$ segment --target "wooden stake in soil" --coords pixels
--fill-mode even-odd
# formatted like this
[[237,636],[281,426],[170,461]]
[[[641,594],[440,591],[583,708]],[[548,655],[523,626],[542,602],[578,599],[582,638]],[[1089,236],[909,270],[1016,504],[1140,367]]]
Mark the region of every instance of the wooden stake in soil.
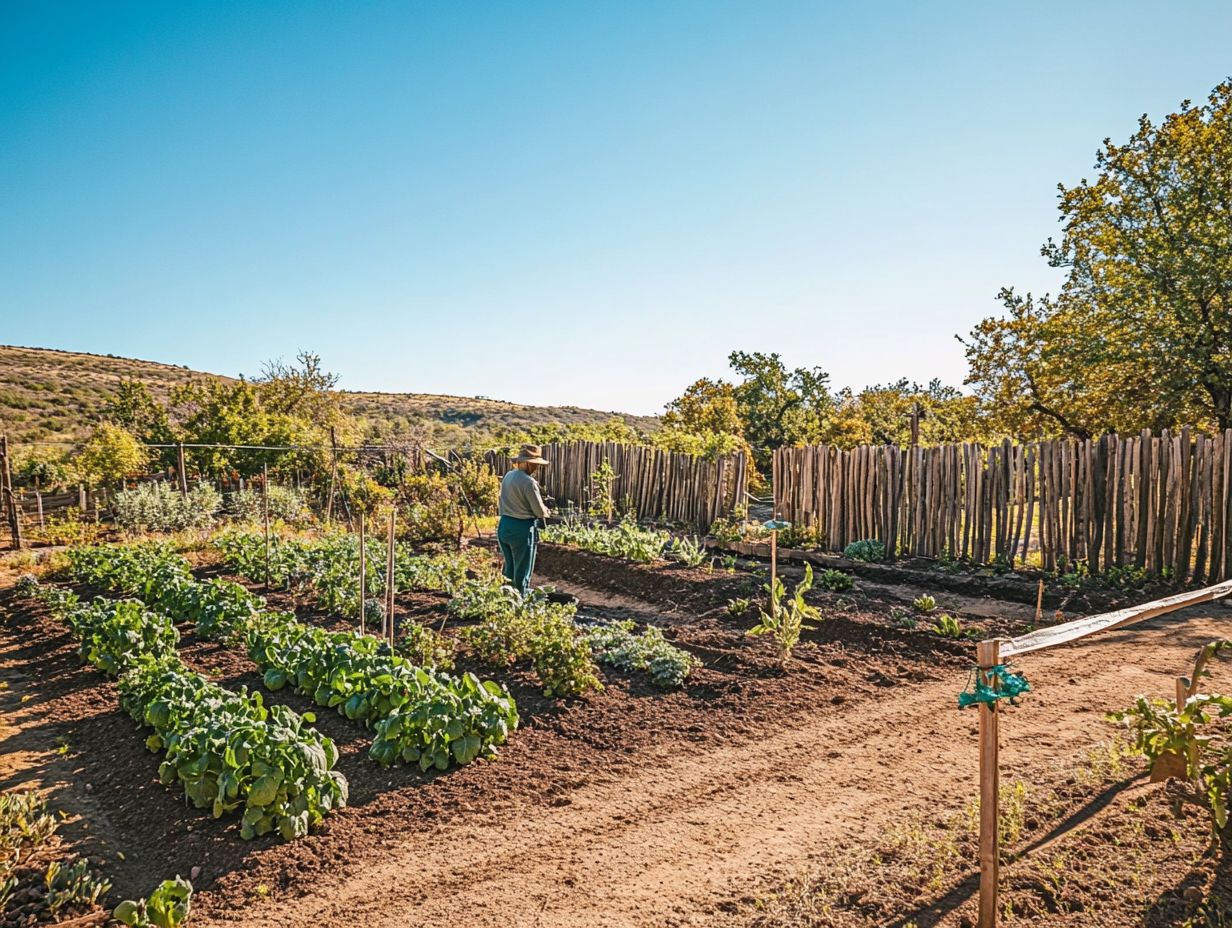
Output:
[[[996,928],[999,857],[999,758],[998,727],[999,719],[996,704],[981,703],[979,707],[980,811],[979,843],[980,876],[978,928]],[[989,676],[989,671],[1000,663],[1000,640],[994,639],[977,643],[977,661],[980,680],[987,685],[996,685]]]
[[394,548],[395,542],[396,508],[391,508],[389,521],[386,572],[386,631],[388,642],[392,648],[395,639],[394,620],[395,597],[394,580],[394,571],[395,559]]
[[790,527],[791,523],[783,520],[777,512],[775,518],[762,524],[764,528],[771,532],[771,563],[770,586],[770,604],[772,620],[777,618],[777,603],[774,593],[777,587],[776,581],[777,575],[777,535],[779,531]]
[[187,481],[186,462],[183,442],[179,442],[177,446],[177,474],[178,486],[182,496],[186,497],[188,492]]
[[10,459],[7,436],[0,436],[0,495],[3,495],[3,502],[11,534],[13,550],[17,550],[23,548],[23,542],[20,519],[17,502],[13,489],[11,475]]
[[365,514],[361,508],[359,512],[358,535],[359,559],[359,612],[360,632],[361,636],[365,634],[366,578],[365,537]]
[[263,468],[262,497],[263,503],[264,542],[265,550],[265,589],[268,594],[271,583],[271,553],[270,520],[268,489],[268,465],[264,463]]
[[1037,600],[1037,604],[1034,623],[1037,628],[1040,623],[1042,615],[1042,605],[1044,593],[1044,582],[1041,578],[1038,583]]

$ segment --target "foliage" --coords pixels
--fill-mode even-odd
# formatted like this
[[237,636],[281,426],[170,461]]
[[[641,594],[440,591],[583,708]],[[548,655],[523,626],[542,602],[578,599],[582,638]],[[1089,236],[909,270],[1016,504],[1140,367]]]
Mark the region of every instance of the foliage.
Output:
[[808,526],[794,523],[778,533],[778,543],[783,547],[799,549],[817,549],[822,547],[822,540],[819,526]]
[[1057,298],[1020,297],[1008,288],[1001,292],[1007,315],[982,321],[965,344],[970,371],[967,380],[1001,429],[1024,436],[1062,433],[1084,438],[1109,428],[1124,432],[1182,424],[1232,427],[1232,311],[1225,283],[1232,275],[1232,254],[1227,247],[1227,230],[1232,224],[1232,205],[1223,194],[1232,176],[1232,80],[1215,87],[1204,106],[1193,107],[1188,101],[1157,125],[1143,115],[1136,131],[1123,145],[1106,139],[1096,158],[1094,179],[1058,188],[1064,235],[1041,249],[1048,262],[1069,272]]
[[886,552],[885,545],[880,541],[868,539],[851,542],[844,548],[843,555],[846,559],[868,562],[878,562],[884,560]]
[[21,864],[47,843],[57,830],[58,824],[56,818],[48,813],[46,800],[33,788],[10,792],[0,792],[0,911],[4,911],[12,894],[18,888],[19,878],[15,872]]
[[937,601],[931,594],[922,594],[913,600],[912,607],[917,614],[926,615],[933,613],[937,608]]
[[812,587],[814,578],[811,565],[805,564],[805,577],[794,589],[791,599],[787,600],[785,588],[781,580],[776,576],[772,583],[764,586],[771,599],[770,610],[760,609],[760,622],[746,633],[751,636],[770,634],[778,647],[780,660],[784,665],[788,663],[804,629],[814,627],[807,623],[820,617],[819,610],[805,601],[805,596]]
[[480,624],[463,630],[462,638],[482,662],[505,667],[525,660],[531,663],[547,696],[575,696],[602,689],[589,648],[574,623],[575,605],[551,603],[545,591],[535,590],[525,597],[511,588],[481,581],[469,581],[459,589],[449,607],[451,612],[463,618],[480,618]]
[[744,427],[744,436],[754,450],[759,468],[769,465],[769,450],[785,445],[813,442],[821,439],[834,407],[834,400],[828,389],[829,376],[818,367],[788,369],[777,353],[733,351],[729,357],[730,366],[743,379],[733,387],[733,392]]
[[838,570],[830,569],[824,569],[818,576],[818,583],[821,588],[833,592],[844,592],[849,590],[854,586],[854,581],[850,575]]
[[48,910],[54,919],[58,917],[62,909],[72,906],[94,907],[111,889],[110,881],[99,877],[90,870],[89,861],[85,858],[80,858],[67,866],[56,860],[49,862],[44,877],[45,899]]
[[177,488],[166,481],[141,483],[135,488],[118,491],[113,498],[113,510],[116,523],[126,531],[176,531],[189,528],[203,528],[212,524],[221,505],[221,496],[211,485],[202,483],[192,487],[185,496]]
[[941,637],[951,639],[960,639],[972,636],[973,630],[965,629],[960,620],[948,614],[941,614],[935,624],[931,627],[931,631]]
[[824,436],[828,443],[845,448],[870,444],[910,445],[911,439],[911,421],[913,409],[919,408],[919,439],[922,444],[931,445],[944,443],[982,440],[987,437],[976,396],[967,395],[934,379],[924,386],[904,379],[893,383],[867,387],[857,393],[844,388],[837,396],[837,408]]
[[588,524],[578,519],[568,519],[560,523],[549,525],[539,534],[543,541],[572,545],[593,552],[642,563],[651,563],[661,558],[664,549],[671,539],[670,533],[660,530],[640,528],[631,517],[625,516],[617,525],[610,527]]
[[497,512],[500,489],[500,479],[494,474],[481,457],[471,456],[458,459],[446,479],[450,492],[457,496],[460,504],[469,512],[479,516],[493,515]]
[[329,810],[346,805],[348,781],[333,768],[339,755],[333,742],[308,726],[313,716],[301,716],[282,704],[266,708],[259,693],[231,692],[186,669],[177,658],[145,658],[119,680],[122,707],[136,720],[155,729],[146,742],[151,751],[166,750],[158,773],[163,784],[182,783],[187,799],[199,808],[211,808],[215,818],[242,809],[241,837],[246,839],[276,831],[286,840],[305,835]]
[[30,539],[45,542],[52,545],[68,546],[93,544],[104,534],[104,528],[92,519],[85,516],[78,507],[73,506],[47,516],[43,527],[31,526],[25,530]]
[[706,548],[697,536],[688,537],[682,536],[674,539],[668,552],[670,556],[690,567],[699,567],[707,560]]
[[123,924],[137,928],[177,928],[186,922],[191,911],[192,886],[187,880],[177,877],[172,880],[164,880],[146,899],[122,901],[114,910],[113,917]]
[[641,671],[649,673],[655,685],[665,688],[681,687],[691,671],[701,663],[689,653],[673,646],[665,640],[662,630],[650,625],[639,635],[634,632],[634,623],[630,620],[597,626],[586,632],[584,638],[597,660],[627,671]]
[[80,446],[74,458],[74,467],[84,482],[90,485],[108,486],[117,484],[128,477],[139,475],[147,464],[148,456],[144,447],[136,437],[121,427],[108,422],[101,422]]
[[[267,490],[270,519],[290,524],[303,524],[309,522],[312,517],[307,498],[303,492],[295,488],[271,483]],[[260,490],[247,488],[227,494],[226,509],[237,521],[258,522],[263,521],[265,508],[265,496]]]
[[447,480],[438,474],[421,474],[407,477],[398,490],[397,503],[399,511],[398,526],[398,538],[409,543],[420,544],[427,542],[451,540],[456,544],[462,531],[461,510],[456,505]]
[[604,517],[610,522],[614,518],[615,506],[615,486],[619,477],[606,456],[595,472],[591,474],[587,488],[587,514],[593,517]]
[[136,600],[109,600],[98,598],[88,605],[77,605],[65,613],[64,618],[72,632],[80,640],[79,655],[82,660],[95,666],[109,676],[115,677],[131,667],[144,656],[165,657],[175,654],[179,636],[168,617],[147,611],[142,603]]
[[445,636],[424,625],[414,621],[407,621],[403,630],[403,635],[396,644],[397,652],[408,659],[413,665],[448,671],[454,667],[456,646],[453,639]]
[[27,449],[20,449],[20,454],[14,454],[13,477],[15,481],[24,482],[42,491],[61,489],[72,483],[74,467],[66,455],[44,447],[34,447]]

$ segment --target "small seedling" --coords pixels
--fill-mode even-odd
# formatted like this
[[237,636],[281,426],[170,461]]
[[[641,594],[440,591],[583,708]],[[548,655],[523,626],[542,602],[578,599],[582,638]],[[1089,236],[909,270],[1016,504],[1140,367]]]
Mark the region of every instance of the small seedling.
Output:
[[937,608],[937,601],[931,594],[922,594],[913,600],[912,605],[913,609],[919,614],[926,615],[933,613]]
[[942,614],[931,628],[933,632],[941,637],[951,639],[959,639],[969,637],[970,633],[958,619],[948,614]]

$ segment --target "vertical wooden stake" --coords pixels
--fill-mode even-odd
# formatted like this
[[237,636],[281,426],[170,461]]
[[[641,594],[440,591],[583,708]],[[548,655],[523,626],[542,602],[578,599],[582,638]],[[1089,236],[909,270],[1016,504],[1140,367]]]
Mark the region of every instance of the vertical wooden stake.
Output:
[[11,534],[13,550],[21,549],[23,545],[20,517],[16,497],[13,490],[11,475],[10,459],[7,436],[0,436],[0,496],[4,496],[0,502],[4,507]]
[[1190,681],[1186,678],[1182,677],[1178,677],[1175,682],[1176,694],[1176,706],[1178,711],[1182,711],[1188,702]]
[[1038,627],[1040,623],[1042,615],[1042,604],[1044,593],[1044,582],[1041,578],[1038,583],[1037,600],[1037,604],[1035,616],[1035,625]]
[[[980,869],[979,908],[978,928],[996,928],[999,858],[999,715],[995,704],[981,703],[979,707],[980,803],[979,849]],[[992,639],[977,643],[977,663],[981,682],[989,685],[988,671],[1000,663],[1000,640]]]
[[265,584],[266,592],[270,591],[271,577],[271,551],[270,520],[268,486],[268,465],[264,463],[262,488],[265,555]]
[[359,512],[359,530],[358,535],[359,557],[359,608],[360,634],[365,635],[366,575],[365,540],[365,515],[362,508]]
[[386,620],[387,624],[386,628],[389,645],[393,646],[395,638],[394,613],[395,604],[394,573],[395,558],[394,554],[396,515],[396,508],[391,508],[389,522],[386,573]]
[[179,490],[183,496],[187,496],[188,491],[187,482],[186,460],[183,442],[179,442],[177,446],[177,474]]
[[775,596],[777,568],[777,530],[771,531],[771,559],[770,598],[771,613],[772,619],[777,619],[777,602]]
[[338,460],[336,434],[335,428],[331,426],[330,432],[332,449],[326,511],[325,515],[326,527],[329,528],[332,517],[334,494]]

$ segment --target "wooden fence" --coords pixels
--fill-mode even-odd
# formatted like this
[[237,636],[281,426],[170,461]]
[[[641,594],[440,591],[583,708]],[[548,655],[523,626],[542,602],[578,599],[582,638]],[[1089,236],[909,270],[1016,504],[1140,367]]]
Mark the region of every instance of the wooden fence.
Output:
[[[544,445],[544,457],[551,463],[537,474],[545,493],[555,498],[557,507],[567,504],[585,508],[593,494],[591,478],[605,460],[609,461],[616,475],[613,494],[618,511],[633,510],[641,517],[679,523],[704,532],[716,518],[729,515],[744,503],[747,486],[747,462],[744,454],[740,452],[710,460],[644,446],[613,443],[574,441]],[[503,474],[509,467],[509,455],[490,451],[486,458],[496,473]]]
[[958,444],[924,447],[865,446],[843,451],[826,445],[777,449],[773,461],[774,502],[784,518],[816,530],[824,547],[834,551],[864,537],[881,540],[891,553],[932,557],[948,556],[983,563],[1017,564],[1034,551],[1048,570],[1083,560],[1094,574],[1111,566],[1129,565],[1182,580],[1215,581],[1232,576],[1232,430],[1212,437],[1183,429],[1175,434],[1108,435],[1092,440],[1062,440],[994,445]]

